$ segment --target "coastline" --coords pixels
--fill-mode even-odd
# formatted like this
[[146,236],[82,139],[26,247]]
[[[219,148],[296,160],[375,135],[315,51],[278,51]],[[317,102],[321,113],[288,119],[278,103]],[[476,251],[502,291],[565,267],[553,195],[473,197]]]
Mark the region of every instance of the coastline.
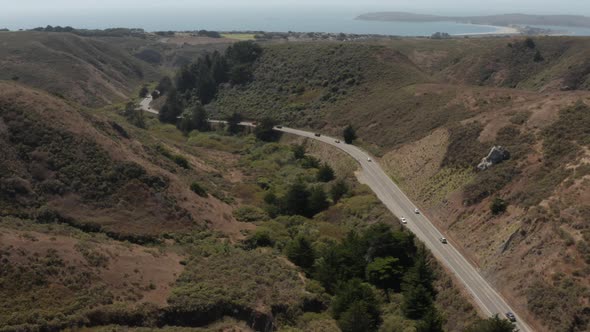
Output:
[[476,36],[483,35],[487,36],[504,35],[518,35],[522,33],[516,28],[514,27],[500,26],[486,25],[476,24],[472,24],[474,25],[486,27],[495,28],[496,30],[497,31],[485,32],[463,33],[457,34],[453,34],[453,36]]

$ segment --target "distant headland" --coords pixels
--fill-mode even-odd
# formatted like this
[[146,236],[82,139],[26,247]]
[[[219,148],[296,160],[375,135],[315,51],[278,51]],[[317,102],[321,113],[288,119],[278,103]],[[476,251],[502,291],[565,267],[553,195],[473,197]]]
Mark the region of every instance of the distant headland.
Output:
[[460,23],[483,25],[502,26],[526,25],[549,26],[580,27],[585,28],[590,28],[590,17],[578,15],[538,15],[516,14],[508,14],[481,16],[443,16],[418,14],[403,12],[375,12],[363,14],[357,17],[358,20],[381,21],[421,22],[426,22],[449,21]]

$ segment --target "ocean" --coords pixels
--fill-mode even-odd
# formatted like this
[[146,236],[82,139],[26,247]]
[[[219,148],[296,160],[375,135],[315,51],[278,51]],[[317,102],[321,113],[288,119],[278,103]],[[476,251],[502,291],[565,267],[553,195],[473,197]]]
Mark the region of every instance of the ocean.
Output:
[[[496,27],[448,22],[384,22],[355,20],[355,17],[365,12],[361,10],[351,10],[327,9],[323,10],[287,9],[275,8],[266,9],[228,8],[223,10],[207,9],[158,9],[142,8],[122,10],[86,10],[58,11],[20,14],[0,14],[0,28],[8,28],[12,30],[25,29],[49,25],[72,26],[76,28],[100,29],[118,27],[142,28],[148,31],[173,30],[178,31],[203,29],[221,31],[316,32],[370,34],[408,36],[429,36],[436,32],[444,32],[454,35],[492,33],[500,30]],[[575,30],[575,35],[590,35],[590,29],[560,28],[560,31]]]

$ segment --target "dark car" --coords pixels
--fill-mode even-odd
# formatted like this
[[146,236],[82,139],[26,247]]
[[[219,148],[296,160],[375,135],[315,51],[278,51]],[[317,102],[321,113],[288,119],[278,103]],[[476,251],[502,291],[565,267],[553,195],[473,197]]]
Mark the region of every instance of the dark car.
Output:
[[316,137],[320,137],[322,135],[320,133],[316,133],[314,134]]
[[511,322],[515,322],[516,321],[516,317],[512,312],[508,312],[504,315],[506,315],[507,319],[511,321]]
[[276,127],[277,129],[281,129],[284,127],[281,125],[277,125]]

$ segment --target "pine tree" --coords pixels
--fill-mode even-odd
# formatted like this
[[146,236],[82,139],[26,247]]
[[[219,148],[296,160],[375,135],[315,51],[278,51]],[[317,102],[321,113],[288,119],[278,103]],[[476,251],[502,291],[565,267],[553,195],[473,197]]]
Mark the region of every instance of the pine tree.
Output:
[[334,171],[327,163],[323,163],[318,170],[317,176],[317,180],[321,182],[328,182],[334,179],[335,178]]
[[338,324],[342,332],[367,332],[376,330],[377,324],[372,316],[368,311],[368,305],[363,301],[359,301],[351,304],[349,308],[343,313],[341,317],[338,321]]
[[467,332],[514,332],[518,331],[515,325],[511,322],[505,319],[500,319],[497,314],[495,316],[484,320],[480,320],[473,324],[464,331]]
[[346,144],[352,144],[353,142],[357,137],[356,132],[354,129],[351,125],[349,125],[344,129],[343,134],[343,136]]
[[302,181],[297,181],[289,187],[288,191],[282,199],[281,206],[282,212],[287,215],[300,215],[305,216],[308,212],[308,205],[310,194],[305,185]]
[[291,241],[288,245],[286,250],[287,256],[292,262],[298,266],[302,267],[303,269],[308,270],[313,266],[315,259],[315,252],[309,239],[303,236],[298,236],[297,238]]
[[342,197],[343,197],[348,194],[349,190],[348,186],[344,180],[339,180],[332,186],[330,192],[332,199],[334,203],[338,203]]
[[329,203],[327,199],[326,193],[324,191],[321,186],[317,186],[311,189],[308,203],[307,207],[306,216],[311,217],[320,212],[328,208],[329,207]]

